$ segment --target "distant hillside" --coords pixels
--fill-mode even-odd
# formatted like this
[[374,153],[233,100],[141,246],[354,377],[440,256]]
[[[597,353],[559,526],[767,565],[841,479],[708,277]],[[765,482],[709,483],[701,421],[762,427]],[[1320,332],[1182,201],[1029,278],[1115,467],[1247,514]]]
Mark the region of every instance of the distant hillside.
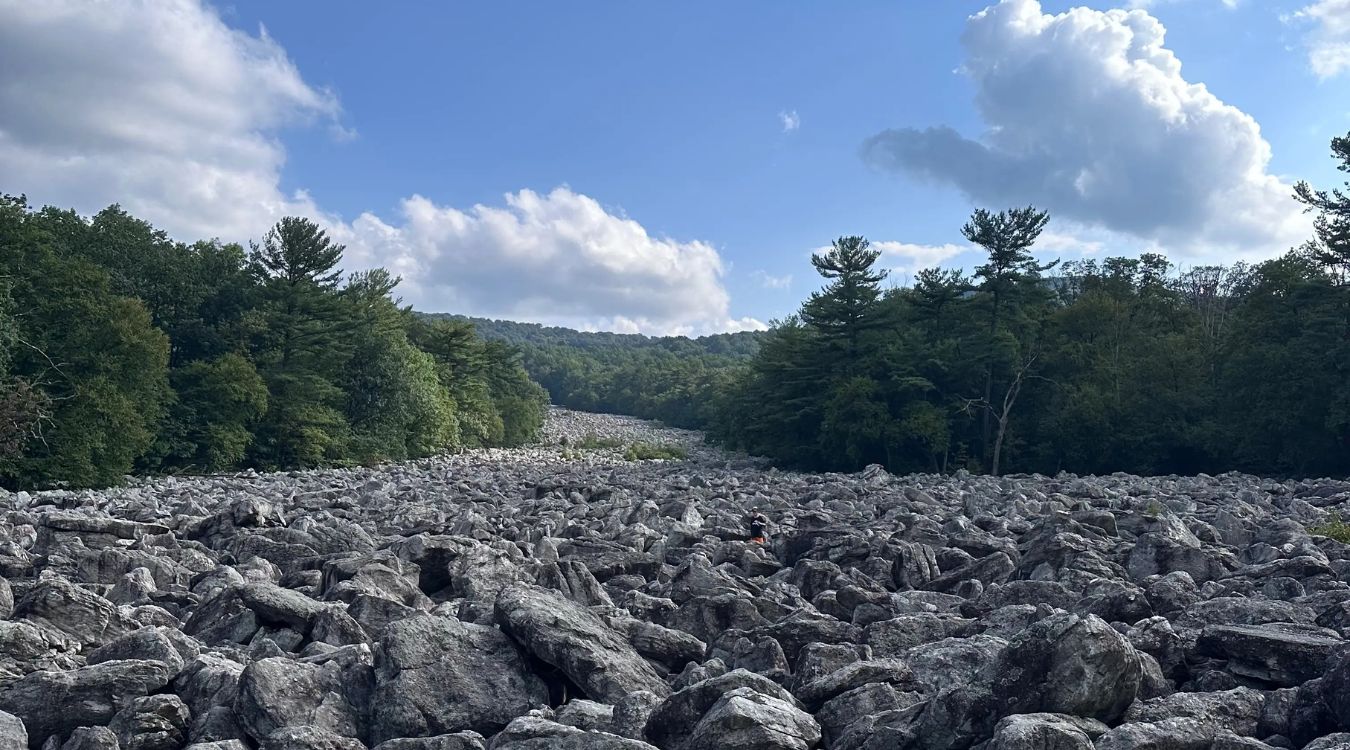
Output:
[[742,332],[710,335],[693,338],[681,336],[652,337],[641,334],[625,334],[609,332],[585,332],[563,327],[544,326],[539,324],[481,318],[445,313],[424,313],[425,317],[456,319],[472,322],[477,333],[485,339],[502,341],[517,346],[562,346],[591,351],[603,350],[654,349],[682,355],[710,354],[738,359],[748,359],[758,351],[764,332]]
[[661,421],[677,427],[702,428],[715,417],[715,394],[728,387],[736,371],[753,359],[766,333],[748,332],[697,337],[651,337],[643,335],[577,331],[573,329],[507,321],[499,321],[448,314],[426,314],[430,318],[470,321],[481,338],[509,344],[520,351],[522,365],[532,378],[547,390],[553,403],[585,411],[627,414]]

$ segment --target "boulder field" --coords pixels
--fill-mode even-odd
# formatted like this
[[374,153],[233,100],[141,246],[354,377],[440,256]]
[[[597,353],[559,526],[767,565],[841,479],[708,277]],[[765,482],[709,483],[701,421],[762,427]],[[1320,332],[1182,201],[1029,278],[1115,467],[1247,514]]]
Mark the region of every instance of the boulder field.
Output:
[[[1314,532],[1348,509],[1350,483],[1338,480],[1279,481],[1235,474],[1210,477],[891,475],[876,466],[852,475],[792,473],[702,445],[698,436],[629,419],[554,410],[536,447],[476,451],[386,467],[140,480],[102,491],[0,492],[0,750],[360,750],[805,750],[1350,749],[1350,546]],[[682,444],[688,460],[625,461],[625,446],[639,441]],[[771,519],[767,544],[749,543],[747,519],[756,510]]]

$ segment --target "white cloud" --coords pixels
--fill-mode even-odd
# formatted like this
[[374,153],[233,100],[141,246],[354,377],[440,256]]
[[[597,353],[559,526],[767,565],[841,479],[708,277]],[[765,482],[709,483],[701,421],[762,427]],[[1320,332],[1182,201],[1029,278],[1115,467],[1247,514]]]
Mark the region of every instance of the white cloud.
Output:
[[789,111],[781,111],[778,115],[784,133],[795,131],[799,129],[800,125],[800,118],[796,110]]
[[219,236],[234,240],[253,236],[283,214],[316,211],[305,195],[285,195],[277,188],[285,153],[273,134],[283,126],[326,118],[336,132],[355,133],[339,124],[340,108],[334,95],[307,84],[281,47],[262,30],[255,36],[228,28],[213,10],[194,0],[101,3],[94,7],[85,2],[0,0],[0,172],[0,190],[28,193],[32,199],[92,212],[114,202],[181,237]]
[[942,266],[949,260],[972,248],[954,244],[930,245],[906,243],[895,241],[877,241],[871,243],[871,247],[883,252],[878,264],[896,273],[914,273],[922,269]]
[[863,156],[874,165],[953,184],[977,202],[996,208],[1031,203],[1050,210],[1052,216],[1157,242],[1175,257],[1262,257],[1280,253],[1307,238],[1310,223],[1291,198],[1292,187],[1267,171],[1271,152],[1254,118],[1216,98],[1204,85],[1185,81],[1178,58],[1164,46],[1164,25],[1144,11],[1073,9],[1058,15],[1044,14],[1037,0],[1005,0],[971,17],[962,39],[967,55],[962,69],[975,84],[977,106],[989,129],[979,141],[967,138],[948,127],[888,130],[865,142]]
[[478,205],[466,210],[440,206],[419,195],[403,201],[400,221],[392,225],[367,212],[348,225],[333,227],[334,237],[348,245],[347,263],[354,267],[384,266],[406,279],[400,293],[419,309],[471,312],[480,315],[557,324],[665,334],[702,333],[755,325],[751,320],[731,321],[728,296],[722,284],[723,266],[718,252],[708,244],[653,237],[637,221],[606,211],[596,200],[561,186],[546,195],[524,190],[505,196],[505,207]]
[[[1170,3],[1180,2],[1182,0],[1130,0],[1125,5],[1129,8],[1138,8],[1142,9]],[[1231,10],[1236,8],[1241,0],[1220,0],[1220,4],[1226,8]]]
[[347,270],[383,265],[406,278],[401,294],[420,308],[657,333],[696,333],[764,327],[756,319],[731,319],[719,253],[708,244],[651,237],[638,222],[605,211],[595,200],[562,187],[544,196],[525,190],[507,196],[505,207],[476,206],[462,212],[417,196],[404,200],[401,220],[389,224],[367,212],[350,224],[326,213],[304,192],[285,194],[279,187],[286,154],[277,133],[288,125],[325,125],[329,138],[351,140],[357,133],[342,123],[337,97],[306,82],[280,45],[261,30],[255,35],[231,29],[202,0],[129,0],[91,5],[85,2],[0,0],[0,192],[27,193],[35,204],[49,203],[91,213],[115,202],[184,240],[216,236],[230,242],[259,238],[280,216],[298,214],[319,220],[348,247]]
[[1041,252],[1092,255],[1102,253],[1107,244],[1101,240],[1087,239],[1077,233],[1046,230],[1039,237],[1034,247],[1034,251]]
[[756,270],[749,274],[765,288],[772,289],[789,289],[793,278],[791,274],[779,276],[772,275],[765,271],[761,270]]
[[1314,72],[1323,79],[1333,77],[1350,69],[1350,0],[1319,0],[1296,12],[1292,18],[1313,23],[1314,27],[1307,39],[1309,62]]

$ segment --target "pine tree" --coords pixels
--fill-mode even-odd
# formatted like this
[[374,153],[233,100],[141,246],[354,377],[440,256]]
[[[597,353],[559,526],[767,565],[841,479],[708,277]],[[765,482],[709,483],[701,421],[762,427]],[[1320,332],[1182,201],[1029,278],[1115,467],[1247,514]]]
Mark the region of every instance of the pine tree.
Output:
[[343,334],[351,321],[336,292],[344,247],[331,241],[320,227],[305,218],[288,217],[281,220],[250,253],[250,264],[262,287],[262,331],[255,352],[258,369],[269,389],[268,410],[261,423],[253,447],[254,460],[265,467],[311,466],[343,457],[349,428],[340,408],[344,393],[336,382],[350,354],[349,338]]
[[880,255],[865,238],[858,236],[844,236],[834,241],[830,250],[823,254],[812,255],[811,262],[819,274],[829,281],[825,288],[812,294],[802,307],[801,318],[804,323],[816,329],[827,342],[842,344],[846,364],[851,367],[858,357],[860,339],[864,332],[878,327],[881,321],[874,315],[880,294],[880,282],[886,278],[887,271],[872,269]]
[[[993,397],[996,352],[1000,328],[1010,311],[1005,308],[1017,306],[1020,293],[1039,280],[1041,272],[1052,268],[1056,263],[1042,265],[1037,263],[1029,251],[1048,222],[1048,213],[1029,206],[994,213],[982,208],[974,211],[969,222],[962,227],[962,234],[969,241],[983,248],[988,254],[988,262],[976,268],[975,277],[981,280],[979,289],[986,294],[990,304],[985,376],[981,438],[985,456],[992,462],[997,449],[993,441],[994,414]],[[1020,391],[1022,380],[1016,374],[1014,382]],[[1015,373],[1022,373],[1020,365],[1013,368]]]

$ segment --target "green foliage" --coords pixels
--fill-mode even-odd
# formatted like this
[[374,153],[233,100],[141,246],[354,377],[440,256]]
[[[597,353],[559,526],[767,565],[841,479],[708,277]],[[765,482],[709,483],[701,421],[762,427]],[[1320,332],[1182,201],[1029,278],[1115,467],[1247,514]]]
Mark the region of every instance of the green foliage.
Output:
[[[1236,470],[1275,475],[1343,475],[1350,472],[1350,186],[1324,192],[1300,183],[1296,197],[1317,214],[1315,238],[1305,247],[1255,266],[1199,267],[1178,272],[1159,254],[1080,261],[1063,265],[1038,262],[1032,251],[1049,218],[1036,208],[974,212],[961,234],[988,254],[971,278],[956,270],[918,271],[913,286],[880,291],[875,254],[860,237],[844,237],[815,261],[825,286],[769,332],[755,335],[756,351],[732,359],[697,350],[672,357],[651,343],[526,330],[524,364],[559,403],[587,410],[628,413],[707,431],[712,438],[794,467],[845,471],[880,462],[892,471],[991,471],[1174,474]],[[1341,170],[1350,172],[1349,134],[1331,144]]]
[[1350,544],[1350,524],[1343,521],[1338,513],[1333,512],[1325,522],[1309,526],[1307,530],[1309,534],[1326,537],[1345,544]]
[[241,464],[253,439],[252,428],[267,410],[268,396],[266,385],[252,363],[242,355],[229,353],[212,360],[198,360],[174,371],[171,378],[177,398],[171,409],[170,423],[161,428],[160,439],[166,442],[161,460],[163,466],[210,472],[222,471]]
[[333,243],[315,223],[288,216],[265,236],[263,245],[253,247],[249,262],[260,283],[259,318],[262,332],[253,345],[254,358],[269,390],[269,407],[258,428],[252,451],[253,462],[268,468],[316,466],[349,458],[350,425],[341,409],[344,393],[338,381],[352,354],[351,321],[337,289],[342,246]]
[[625,443],[622,439],[616,438],[607,438],[592,434],[587,434],[573,444],[574,448],[585,450],[615,449],[624,447]]
[[131,471],[219,471],[241,467],[290,468],[416,457],[463,446],[515,444],[532,440],[543,420],[548,397],[527,377],[511,347],[482,341],[466,323],[420,347],[421,324],[391,297],[398,280],[381,270],[354,274],[340,287],[342,250],[312,221],[284,218],[247,257],[240,246],[206,242],[184,245],[113,205],[88,221],[71,211],[30,210],[22,197],[0,199],[0,483],[15,487],[63,485],[78,487],[112,484]]
[[624,454],[626,460],[630,461],[653,460],[686,460],[688,451],[679,445],[666,443],[661,444],[638,441],[628,446]]
[[146,308],[137,300],[115,295],[107,273],[71,250],[91,241],[88,225],[73,214],[49,210],[32,214],[20,198],[0,200],[0,258],[4,258],[3,275],[10,279],[12,309],[19,312],[14,340],[24,343],[11,349],[10,373],[39,391],[35,398],[49,405],[36,433],[25,441],[23,453],[0,462],[0,481],[13,486],[58,481],[74,486],[90,486],[115,482],[132,469],[134,460],[149,447],[170,394],[167,379],[168,340],[152,324]]

